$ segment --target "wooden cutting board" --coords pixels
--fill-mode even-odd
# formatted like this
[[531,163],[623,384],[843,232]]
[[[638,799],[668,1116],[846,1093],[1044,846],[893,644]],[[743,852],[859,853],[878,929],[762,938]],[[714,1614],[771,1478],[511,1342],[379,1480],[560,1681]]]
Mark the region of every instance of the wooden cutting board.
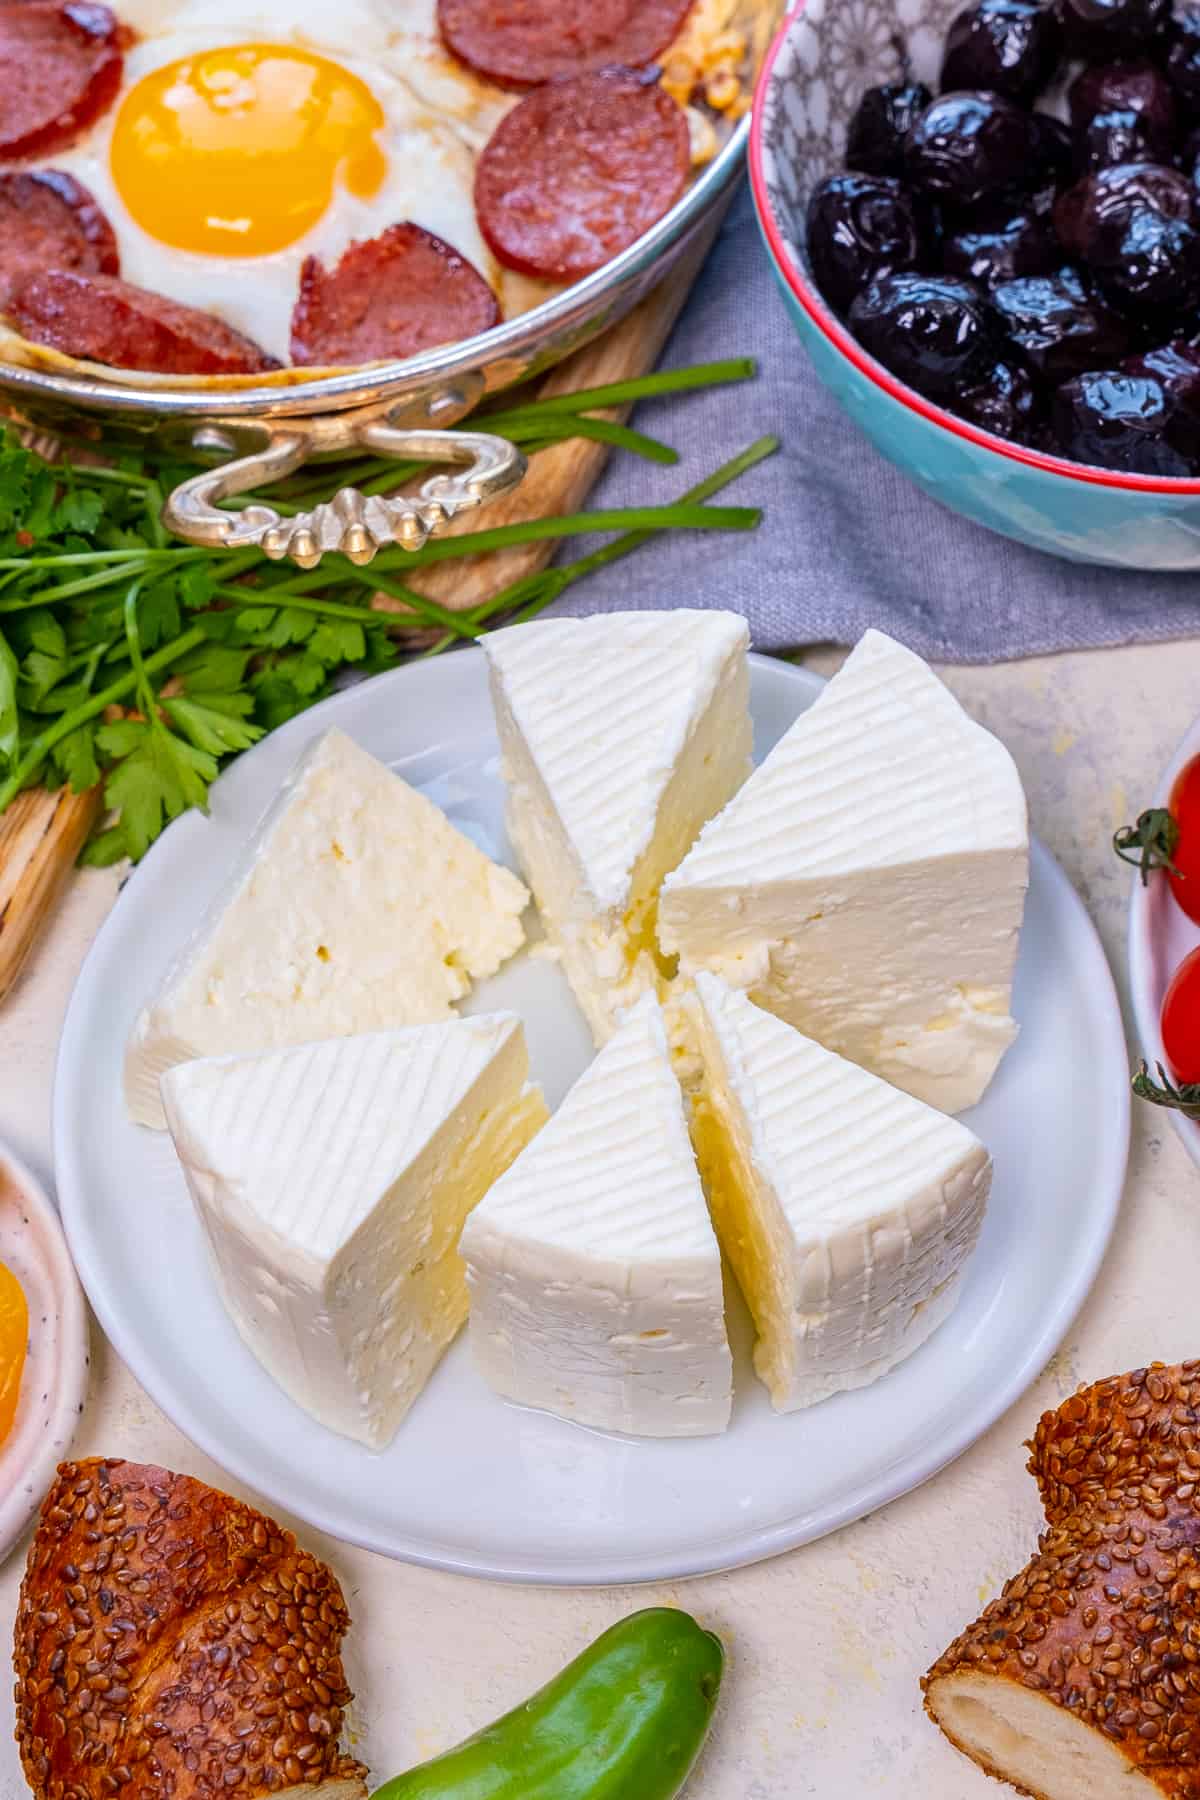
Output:
[[20,795],[0,817],[0,1002],[10,989],[52,910],[98,815],[101,796],[97,788],[80,795],[34,789]]
[[[48,920],[101,808],[99,789],[77,797],[63,791],[30,790],[0,816],[0,1003],[11,989]],[[685,258],[669,278],[617,326],[558,366],[537,388],[546,397],[640,376],[653,369],[709,244],[706,240]],[[555,446],[534,457],[522,486],[513,496],[488,508],[487,525],[499,525],[580,510],[603,469],[609,447],[581,438]],[[556,546],[545,542],[433,567],[413,579],[413,586],[448,607],[465,609],[490,597],[512,581],[545,567]],[[479,520],[472,515],[462,521],[462,530],[478,529]],[[380,597],[379,604],[390,609],[396,604]],[[606,416],[623,418],[625,409]]]

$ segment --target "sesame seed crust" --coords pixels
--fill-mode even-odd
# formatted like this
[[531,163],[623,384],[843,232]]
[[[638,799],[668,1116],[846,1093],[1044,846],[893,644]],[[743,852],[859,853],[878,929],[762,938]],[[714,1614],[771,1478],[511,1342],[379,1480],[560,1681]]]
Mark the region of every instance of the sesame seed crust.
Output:
[[363,1767],[339,1750],[344,1706],[351,1700],[339,1651],[350,1618],[335,1575],[274,1521],[198,1481],[152,1466],[94,1459],[62,1464],[42,1509],[23,1578],[14,1632],[16,1734],[25,1773],[36,1800],[279,1800],[290,1792],[347,1800],[366,1793]]
[[[922,1681],[926,1710],[943,1729],[938,1694],[990,1682],[1018,1683],[1100,1733],[1134,1770],[1170,1800],[1200,1800],[1200,1361],[1169,1367],[1157,1364],[1083,1388],[1037,1425],[1028,1466],[1038,1484],[1047,1520],[1036,1555],[940,1657]],[[947,1730],[947,1735],[992,1774],[1005,1774]]]

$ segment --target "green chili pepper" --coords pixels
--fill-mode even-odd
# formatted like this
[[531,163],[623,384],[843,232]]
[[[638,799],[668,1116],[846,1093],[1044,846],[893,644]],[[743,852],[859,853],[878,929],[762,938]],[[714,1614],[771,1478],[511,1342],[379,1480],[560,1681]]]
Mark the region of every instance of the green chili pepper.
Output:
[[649,1609],[633,1615],[609,1629],[561,1673],[525,1703],[452,1750],[393,1779],[377,1790],[372,1800],[674,1800],[692,1767],[708,1731],[720,1687],[724,1657],[720,1640],[679,1609]]

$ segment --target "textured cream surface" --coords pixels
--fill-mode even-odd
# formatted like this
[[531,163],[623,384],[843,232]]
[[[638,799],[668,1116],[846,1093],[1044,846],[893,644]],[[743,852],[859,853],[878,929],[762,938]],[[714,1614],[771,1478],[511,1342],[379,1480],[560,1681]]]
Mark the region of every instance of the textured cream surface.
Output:
[[[1080,1316],[1038,1380],[982,1440],[930,1483],[830,1537],[766,1564],[699,1580],[611,1590],[528,1590],[393,1563],[290,1522],[341,1578],[356,1621],[347,1643],[354,1748],[380,1779],[444,1749],[525,1698],[606,1626],[641,1605],[683,1604],[725,1637],[731,1654],[719,1721],[691,1781],[689,1800],[1002,1800],[1004,1791],[958,1754],[921,1714],[918,1677],[1015,1568],[1022,1567],[1043,1520],[1021,1447],[1042,1411],[1061,1402],[1082,1379],[1196,1354],[1195,1266],[1200,1255],[1200,1176],[1159,1110],[1135,1107],[1134,1153],[1124,1208],[1113,1246]],[[1125,992],[1124,944],[1131,873],[1111,855],[1110,833],[1145,804],[1177,742],[1196,717],[1200,653],[1193,645],[1170,644],[1041,658],[1016,665],[941,670],[953,693],[1012,749],[1028,792],[1032,823],[1085,899]],[[0,1135],[48,1180],[52,1176],[50,1110],[54,1057],[67,1001],[83,956],[118,893],[118,872],[86,871],[69,887],[53,924],[0,1015]],[[80,1455],[119,1453],[186,1471],[262,1503],[171,1426],[96,1329],[92,1397],[75,1446]],[[11,1733],[11,1690],[0,1693],[0,1797],[15,1800],[26,1793]],[[0,1617],[12,1619],[23,1562],[19,1552],[0,1571]],[[808,660],[823,675],[837,667],[842,653],[824,652]],[[1082,1102],[1090,1094],[1085,1067],[1074,1090]]]
[[163,1127],[158,1081],[165,1067],[199,1057],[240,1053],[449,1018],[474,981],[494,973],[525,941],[520,917],[529,897],[517,878],[491,861],[429,801],[343,733],[332,729],[302,758],[220,898],[136,1022],[126,1057],[125,1088],[128,1107],[137,1123]]
[[539,1092],[526,1090],[528,1060],[521,1023],[512,1015],[500,1014],[300,1046],[265,1054],[191,1062],[168,1071],[162,1085],[169,1126],[209,1243],[223,1300],[243,1339],[283,1389],[322,1424],[375,1448],[387,1444],[467,1315],[465,1273],[456,1246],[465,1217],[547,1116]]
[[752,736],[748,708],[747,629],[744,620],[730,613],[681,609],[667,613],[609,614],[579,621],[553,620],[510,628],[485,637],[506,784],[509,833],[551,939],[598,1043],[606,1039],[622,1009],[661,984],[654,943],[655,907],[662,877],[681,861],[700,828],[733,795],[749,773]]
[[707,826],[685,861],[662,885],[658,940],[667,955],[680,954],[684,969],[709,968],[723,975],[802,1031],[944,1111],[959,1112],[979,1099],[1016,1032],[1008,1002],[1028,874],[1026,803],[1019,776],[1004,745],[973,721],[921,660],[879,632],[870,631],[816,703],[798,720],[727,808]]
[[473,1212],[461,1240],[471,1291],[471,1345],[479,1371],[504,1396],[594,1426],[653,1436],[690,1436],[723,1430],[729,1421],[732,1371],[724,1324],[721,1264],[689,1139],[658,1002],[647,994],[564,1099],[556,1115]]
[[687,1007],[699,1039],[705,1072],[701,1117],[701,1160],[723,1249],[735,1269],[759,1330],[754,1363],[778,1411],[792,1411],[876,1380],[920,1346],[952,1310],[963,1266],[978,1237],[990,1187],[991,1165],[986,1150],[966,1128],[809,1040],[709,973],[701,972]]

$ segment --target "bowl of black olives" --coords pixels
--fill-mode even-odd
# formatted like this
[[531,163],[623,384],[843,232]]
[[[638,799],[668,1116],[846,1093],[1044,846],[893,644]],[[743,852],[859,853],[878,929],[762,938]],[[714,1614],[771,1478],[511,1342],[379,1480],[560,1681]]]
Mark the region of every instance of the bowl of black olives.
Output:
[[1200,0],[905,0],[809,0],[787,20],[763,68],[751,136],[751,180],[760,223],[791,316],[821,376],[879,448],[936,498],[988,526],[1055,554],[1126,568],[1200,570]]

